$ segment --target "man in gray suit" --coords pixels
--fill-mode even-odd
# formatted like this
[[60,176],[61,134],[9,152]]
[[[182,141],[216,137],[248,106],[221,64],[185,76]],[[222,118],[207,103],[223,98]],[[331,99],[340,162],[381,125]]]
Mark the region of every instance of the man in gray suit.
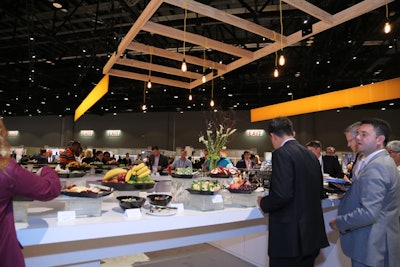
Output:
[[354,174],[353,184],[342,199],[338,209],[338,215],[329,222],[332,229],[339,231],[341,244],[344,254],[351,258],[353,267],[365,266],[382,267],[391,267],[400,266],[399,206],[400,202],[400,176],[392,159],[384,148],[388,140],[390,132],[390,125],[385,121],[378,119],[368,119],[362,121],[357,135],[358,149],[365,156]]

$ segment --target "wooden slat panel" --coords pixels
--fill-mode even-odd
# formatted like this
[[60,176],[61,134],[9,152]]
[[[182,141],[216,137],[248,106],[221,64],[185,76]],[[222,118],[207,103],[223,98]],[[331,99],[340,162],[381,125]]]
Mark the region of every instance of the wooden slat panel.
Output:
[[[272,40],[281,41],[281,36],[280,34],[269,29],[256,24],[249,21],[225,12],[204,4],[190,0],[166,0],[163,2],[183,8],[191,11],[214,19],[236,27],[244,30]],[[285,36],[282,36],[283,43],[285,43]]]
[[[154,47],[152,47],[153,51],[153,55],[170,59],[182,62],[183,58],[183,54],[166,50]],[[132,42],[127,48],[127,49],[149,54],[150,48],[151,47],[137,42]],[[188,55],[185,55],[185,59],[187,63],[194,64],[194,65],[203,66],[204,62],[203,58],[200,58]],[[216,62],[210,60],[206,60],[205,62],[205,66],[209,68],[214,68],[224,70],[228,69],[226,68],[228,67],[224,64],[220,64]]]
[[[215,50],[240,57],[252,58],[253,54],[252,52],[247,50],[236,47],[232,45],[227,44],[195,34],[186,31],[185,36],[185,40],[186,42],[203,46],[207,43],[207,48],[211,48]],[[148,21],[143,27],[143,30],[152,33],[183,41],[184,39],[184,31],[173,28],[152,22]]]
[[117,50],[109,60],[102,70],[105,75],[112,67],[125,50],[128,45],[129,45],[139,32],[145,23],[150,19],[164,1],[160,0],[152,0],[146,7],[133,25],[120,43]]
[[[108,74],[112,76],[137,80],[144,81],[148,81],[149,77],[148,75],[140,74],[127,71],[119,70],[115,69],[111,69]],[[164,78],[153,76],[151,76],[151,82],[154,83],[166,85],[174,87],[189,89],[189,83],[182,82]]]
[[115,63],[117,64],[148,70],[151,68],[152,73],[154,72],[158,72],[176,76],[183,77],[190,79],[200,79],[202,78],[202,74],[188,71],[184,72],[180,69],[165,66],[159,65],[152,63],[150,66],[150,63],[136,60],[132,59],[120,59]]
[[304,0],[281,0],[296,8],[318,19],[327,23],[332,23],[333,21],[333,16],[329,13]]

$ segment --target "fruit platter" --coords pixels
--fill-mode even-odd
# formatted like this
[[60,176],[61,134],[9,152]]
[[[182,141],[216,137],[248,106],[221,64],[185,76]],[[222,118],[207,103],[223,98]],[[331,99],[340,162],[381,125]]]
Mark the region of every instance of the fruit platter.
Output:
[[197,181],[193,181],[190,188],[186,189],[189,193],[193,194],[208,195],[213,195],[217,192],[222,188],[219,182],[217,181],[203,180],[199,180]]
[[232,176],[233,175],[237,174],[238,172],[236,168],[227,168],[220,166],[217,167],[211,170],[209,176],[213,178],[228,178]]
[[73,184],[61,190],[61,194],[73,197],[97,198],[109,195],[113,192],[113,188],[108,188],[105,191],[105,187],[99,187],[93,186],[89,187],[83,186],[78,186],[75,184]]
[[102,185],[108,186],[120,191],[129,191],[154,188],[155,184],[155,181],[151,179],[150,174],[151,172],[147,166],[143,163],[134,166],[128,170],[121,168],[115,168],[108,171],[106,173],[101,181]]
[[90,164],[84,163],[86,162],[80,162],[74,161],[67,164],[67,169],[71,171],[81,171],[90,170],[91,167]]
[[193,177],[193,168],[191,167],[187,167],[189,168],[177,168],[174,173],[171,174],[172,177],[177,178],[184,178],[189,179]]
[[228,190],[229,192],[233,193],[250,194],[255,190],[257,189],[257,186],[253,184],[252,184],[246,179],[239,176],[238,176],[233,179],[233,183],[229,185]]

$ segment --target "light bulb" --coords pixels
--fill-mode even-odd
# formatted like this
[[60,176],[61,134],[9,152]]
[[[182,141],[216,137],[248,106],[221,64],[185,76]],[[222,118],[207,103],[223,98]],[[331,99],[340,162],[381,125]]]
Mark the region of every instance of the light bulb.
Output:
[[210,104],[211,107],[215,106],[214,105],[214,101],[215,100],[211,99]]
[[273,75],[275,78],[279,77],[279,72],[277,68],[276,67],[273,73]]
[[390,34],[391,28],[391,24],[387,21],[384,26],[384,33],[388,34],[389,32]]
[[285,64],[285,58],[283,54],[281,56],[280,54],[279,60],[279,64],[280,66],[284,66]]
[[184,58],[181,66],[181,70],[184,72],[188,71],[187,70],[187,66]]
[[150,80],[149,80],[147,84],[147,88],[149,89],[152,88],[152,84]]
[[143,104],[142,106],[142,110],[145,111],[147,108],[146,104]]
[[189,94],[189,101],[193,100],[192,99],[192,95],[190,94]]
[[206,76],[204,74],[202,77],[202,82],[205,83],[206,81]]

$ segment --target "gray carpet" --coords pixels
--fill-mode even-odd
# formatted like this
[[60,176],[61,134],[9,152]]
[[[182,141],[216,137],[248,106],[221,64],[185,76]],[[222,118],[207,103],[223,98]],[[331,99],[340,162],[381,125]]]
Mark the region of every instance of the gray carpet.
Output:
[[146,253],[145,254],[141,254],[104,260],[101,265],[101,267],[106,267],[110,266],[115,267],[135,267],[139,266],[144,267],[197,267],[214,266],[218,267],[222,266],[237,267],[254,267],[255,265],[251,264],[208,244],[201,244],[197,245],[178,248]]

